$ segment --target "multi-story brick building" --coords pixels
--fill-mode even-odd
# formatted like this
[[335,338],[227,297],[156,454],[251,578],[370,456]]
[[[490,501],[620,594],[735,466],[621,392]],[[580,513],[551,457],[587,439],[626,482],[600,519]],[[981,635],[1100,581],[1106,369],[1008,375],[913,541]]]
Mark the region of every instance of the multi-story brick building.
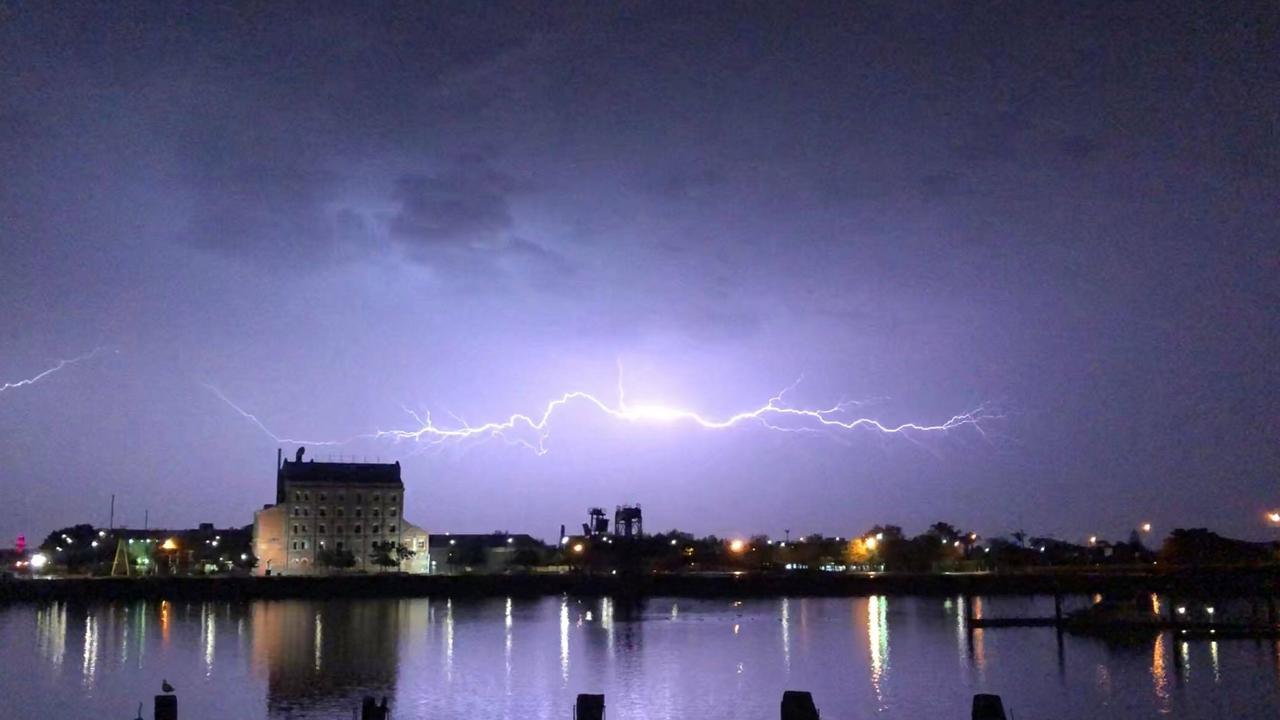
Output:
[[399,463],[356,463],[303,461],[304,448],[299,448],[294,461],[283,460],[278,454],[276,502],[255,513],[253,547],[258,560],[257,574],[310,574],[327,569],[325,561],[349,553],[355,562],[354,569],[380,570],[373,560],[374,543],[390,542],[406,546],[417,554],[400,565],[402,571],[425,574],[430,568],[428,532],[403,519],[404,487]]

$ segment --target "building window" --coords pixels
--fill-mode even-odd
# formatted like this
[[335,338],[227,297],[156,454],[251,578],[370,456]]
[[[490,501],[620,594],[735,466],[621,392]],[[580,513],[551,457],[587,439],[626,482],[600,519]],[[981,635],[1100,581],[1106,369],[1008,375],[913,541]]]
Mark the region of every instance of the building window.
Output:
[[396,495],[393,494],[389,496],[388,502],[393,503],[395,503],[397,499]]
[[302,524],[302,533],[308,533],[308,526],[304,524],[303,526]]
[[327,497],[327,494],[323,492],[319,494],[319,500],[322,502],[326,501]]
[[298,543],[299,542],[296,541],[292,542],[292,547],[293,551],[298,549]]
[[376,503],[380,502],[380,495],[378,494],[374,494],[372,498],[372,503]]
[[318,516],[321,517],[325,517],[327,516],[327,512],[325,507],[320,507],[318,510]]
[[300,502],[301,500],[301,493],[296,491],[295,490],[294,497],[295,502]]
[[360,508],[356,508],[354,512],[356,518],[357,517],[358,518],[362,517],[362,509]]
[[392,507],[387,510],[387,517],[392,518],[396,517],[397,512],[396,508]]
[[344,544],[341,540],[336,543],[336,549],[340,551],[344,549]]
[[344,531],[344,529],[342,525],[337,525],[335,528],[335,534],[341,535]]
[[307,542],[308,541],[305,540],[301,541],[301,549],[306,550],[307,548]]
[[304,492],[303,500],[309,502],[310,498],[310,496],[309,492],[305,493]]
[[298,534],[299,530],[299,526],[295,523],[292,527],[293,534]]
[[320,525],[319,526],[319,531],[318,529],[319,534],[326,534],[326,526],[322,524]]
[[375,534],[379,533],[380,529],[379,525],[376,524],[371,526],[371,533]]
[[308,517],[309,515],[309,509],[304,507],[302,510],[303,517]]
[[294,505],[292,513],[294,517],[296,517],[300,516],[300,508]]
[[388,526],[388,531],[389,533],[393,533],[397,532],[397,528],[394,524]]
[[378,508],[373,508],[371,512],[372,517],[379,517],[380,512]]
[[343,517],[344,515],[344,509],[345,508],[340,507],[336,508],[336,513],[337,517]]
[[355,496],[355,502],[358,504],[362,502],[362,494],[360,493],[356,493]]
[[423,538],[417,538],[416,545],[418,550],[424,550],[426,547],[426,540]]
[[358,524],[356,525],[355,525],[353,529],[353,533],[357,535],[362,533],[362,526]]
[[338,502],[345,502],[345,494],[343,493],[338,493],[337,498]]

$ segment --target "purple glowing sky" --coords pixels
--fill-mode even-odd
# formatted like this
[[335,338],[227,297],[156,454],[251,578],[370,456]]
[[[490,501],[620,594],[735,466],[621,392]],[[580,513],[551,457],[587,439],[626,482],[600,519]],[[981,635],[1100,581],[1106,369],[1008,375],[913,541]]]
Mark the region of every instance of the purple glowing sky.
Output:
[[933,425],[979,407],[999,409],[988,424],[909,438],[866,432],[780,433],[753,423],[715,431],[680,423],[620,422],[586,402],[563,407],[543,455],[497,441],[432,447],[371,437],[308,452],[403,461],[409,518],[435,531],[519,530],[549,538],[593,504],[644,503],[649,529],[849,533],[891,521],[915,531],[940,518],[993,535],[1022,527],[1063,536],[1122,535],[1143,520],[1265,538],[1261,510],[1280,504],[1280,329],[1280,202],[1278,10],[1095,5],[990,8],[821,5],[724,10],[643,4],[359,6],[295,7],[16,6],[0,23],[0,385],[15,383],[101,346],[108,349],[0,395],[0,545],[78,521],[104,522],[113,491],[120,523],[168,526],[245,524],[272,493],[276,442],[205,387],[211,384],[281,437],[332,439],[417,426],[406,408],[444,425],[540,414],[548,401],[578,390],[614,403],[621,359],[629,404],[677,406],[717,419],[760,406],[803,375],[786,402],[811,409],[864,400],[850,415]]

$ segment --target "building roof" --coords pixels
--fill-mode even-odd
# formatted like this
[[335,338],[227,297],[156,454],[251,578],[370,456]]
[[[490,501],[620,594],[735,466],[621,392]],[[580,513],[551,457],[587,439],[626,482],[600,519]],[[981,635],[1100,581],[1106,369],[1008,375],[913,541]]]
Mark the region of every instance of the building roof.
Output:
[[[431,549],[438,549],[461,546],[466,547],[476,547],[495,548],[541,546],[542,542],[527,534],[498,532],[479,534],[433,534],[428,538]],[[508,538],[513,539],[511,543],[507,542]]]
[[402,486],[400,462],[389,463],[345,463],[302,461],[286,461],[280,466],[280,476],[283,481],[293,483],[354,485],[358,484]]

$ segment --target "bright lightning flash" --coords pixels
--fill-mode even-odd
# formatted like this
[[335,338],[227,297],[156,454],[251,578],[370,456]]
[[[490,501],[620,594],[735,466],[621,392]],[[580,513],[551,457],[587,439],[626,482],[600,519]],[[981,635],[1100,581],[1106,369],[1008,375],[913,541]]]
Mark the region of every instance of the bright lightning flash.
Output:
[[784,403],[783,397],[794,385],[783,390],[759,407],[723,417],[708,417],[692,410],[655,404],[631,405],[626,402],[625,393],[620,382],[618,403],[613,406],[589,393],[580,391],[569,392],[549,402],[539,415],[513,414],[503,420],[474,425],[456,418],[458,425],[438,426],[428,412],[424,417],[405,409],[418,425],[413,429],[381,430],[340,441],[303,441],[281,437],[272,432],[255,416],[238,407],[213,386],[206,386],[223,401],[277,442],[318,445],[342,445],[357,439],[388,439],[434,445],[478,439],[497,439],[526,447],[540,455],[546,454],[552,418],[561,409],[573,403],[586,404],[619,421],[649,424],[686,424],[706,430],[725,430],[741,424],[755,423],[767,429],[785,432],[849,432],[863,430],[889,435],[936,434],[968,426],[982,433],[981,421],[994,417],[983,407],[953,416],[944,422],[933,424],[906,423],[894,425],[884,423],[874,418],[853,416],[851,412],[857,403],[845,402],[823,409],[793,407]]
[[11,383],[7,382],[0,386],[0,393],[26,386],[32,385],[57,372],[69,366],[88,360],[109,349],[105,347],[99,347],[86,354],[74,358],[59,360],[56,364],[34,376]]

